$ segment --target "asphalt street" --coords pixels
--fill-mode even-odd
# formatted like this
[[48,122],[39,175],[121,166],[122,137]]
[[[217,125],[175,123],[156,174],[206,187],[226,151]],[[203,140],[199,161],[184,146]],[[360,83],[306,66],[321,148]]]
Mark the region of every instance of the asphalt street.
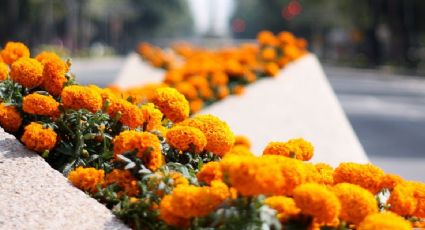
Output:
[[[413,77],[384,73],[380,71],[333,67],[326,66],[324,69],[337,96],[351,124],[370,159],[373,163],[383,168],[386,172],[398,174],[407,179],[425,181],[425,77]],[[77,81],[83,84],[95,84],[104,87],[114,80],[124,62],[124,58],[109,58],[97,60],[75,60],[72,69],[77,77]],[[344,154],[343,148],[340,154]]]

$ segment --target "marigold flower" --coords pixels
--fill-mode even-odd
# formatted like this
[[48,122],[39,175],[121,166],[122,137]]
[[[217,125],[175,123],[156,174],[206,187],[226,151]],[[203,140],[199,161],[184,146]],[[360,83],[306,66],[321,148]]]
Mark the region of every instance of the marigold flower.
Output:
[[415,187],[408,183],[406,183],[395,186],[391,193],[390,197],[387,202],[390,206],[390,210],[395,213],[402,216],[412,216],[416,209],[418,201],[414,195],[415,195]]
[[271,76],[276,76],[279,72],[280,71],[279,67],[276,63],[272,62],[270,62],[265,65],[265,74]]
[[172,197],[171,195],[168,195],[164,196],[160,203],[160,209],[159,207],[160,213],[160,219],[166,223],[167,224],[176,227],[183,228],[187,228],[189,225],[189,219],[180,217],[175,214],[173,205],[172,204]]
[[119,154],[122,154],[130,151],[137,150],[137,157],[141,158],[145,166],[151,170],[154,171],[164,164],[164,158],[161,151],[161,144],[157,136],[153,134],[146,132],[139,132],[131,130],[129,131],[124,131],[114,138],[113,143],[114,154],[114,158],[117,159]]
[[382,213],[378,213],[372,214],[368,216],[357,226],[357,230],[410,230],[412,229],[411,225],[408,221],[401,217],[391,212],[386,212]]
[[101,88],[95,85],[88,85],[88,87],[92,89],[98,93],[101,96],[102,100],[102,105],[104,105],[107,100],[109,104],[110,103],[114,102],[114,101],[119,99],[115,94],[112,89],[108,88]]
[[333,175],[334,179],[334,183],[341,183],[345,182],[353,184],[358,185],[368,190],[374,194],[376,194],[382,189],[381,182],[385,175],[383,170],[371,164],[346,163],[341,163],[335,170]]
[[203,107],[204,104],[202,99],[194,99],[196,100],[191,100],[190,103],[190,109],[192,113],[194,113],[200,111]]
[[115,183],[116,184],[122,188],[124,193],[129,196],[135,196],[139,194],[140,192],[137,182],[137,181],[131,174],[128,170],[114,169],[110,172],[111,173],[106,174],[105,179],[104,186],[107,186]]
[[217,97],[221,100],[223,99],[229,95],[229,88],[226,86],[219,86],[217,89]]
[[170,88],[160,88],[155,91],[152,101],[161,111],[167,118],[174,122],[179,122],[185,120],[189,115],[189,103],[185,98],[183,94],[179,93],[176,89]]
[[73,185],[82,190],[87,191],[91,193],[93,193],[97,192],[97,185],[102,185],[104,181],[104,170],[100,170],[93,168],[84,168],[80,166],[75,169],[69,173],[68,178]]
[[127,126],[133,129],[143,124],[144,122],[143,112],[135,105],[123,99],[118,99],[113,101],[112,102],[107,109],[108,114],[112,117],[115,117],[117,113],[121,114],[119,120],[122,124]]
[[212,85],[219,86],[223,86],[227,85],[229,80],[227,74],[221,71],[215,71],[211,76],[211,80],[210,80]]
[[58,108],[59,104],[52,96],[48,95],[43,95],[35,93],[33,93],[24,97],[23,100],[22,107],[24,112],[32,114],[48,116],[55,117],[59,115],[59,110]]
[[179,82],[179,83],[175,85],[176,90],[180,92],[180,93],[184,95],[187,100],[195,99],[198,97],[198,93],[196,89],[193,85],[188,82],[182,81],[184,82]]
[[61,94],[62,103],[65,108],[77,110],[82,109],[86,109],[94,113],[102,108],[102,99],[99,93],[87,86],[72,85],[64,88]]
[[265,155],[279,155],[291,158],[295,158],[300,160],[307,161],[311,159],[313,155],[314,149],[314,148],[310,142],[308,142],[301,138],[297,139],[292,139],[287,142],[270,142],[263,151],[264,156]]
[[333,176],[334,170],[330,165],[323,163],[319,163],[315,165],[315,168],[318,174],[317,180],[316,182],[320,184],[331,185],[335,184],[334,183]]
[[415,183],[411,183],[411,186],[414,186],[414,195],[417,200],[417,204],[415,212],[414,211],[413,216],[420,218],[425,218],[425,184],[421,183],[413,182]]
[[250,149],[252,144],[251,143],[248,137],[241,135],[236,135],[235,138],[235,142],[234,144],[235,146],[240,145],[247,147],[249,149]]
[[277,56],[276,51],[273,47],[268,47],[264,48],[261,52],[261,58],[265,61],[273,61],[276,57]]
[[254,155],[246,146],[240,145],[235,145],[237,146],[233,146],[231,150],[224,155],[226,156],[231,155],[242,156],[240,157],[247,156],[254,156]]
[[168,143],[173,147],[181,151],[193,151],[194,153],[198,153],[202,152],[205,147],[207,143],[206,137],[203,132],[201,132],[198,128],[187,126],[175,126],[167,131],[166,138]]
[[298,186],[294,191],[294,199],[296,204],[302,211],[302,213],[310,215],[314,217],[314,221],[326,225],[332,225],[335,221],[340,213],[341,205],[336,195],[329,190],[326,186],[318,184],[312,183],[308,183]]
[[53,149],[56,144],[57,139],[57,135],[55,131],[50,128],[45,128],[40,124],[35,122],[31,122],[30,124],[25,127],[24,132],[21,138],[21,140],[25,145],[27,148],[35,151],[41,153],[46,150],[50,150]]
[[7,105],[1,102],[0,107],[0,124],[6,131],[11,132],[16,132],[20,127],[22,123],[22,118],[19,112],[17,111],[16,107]]
[[203,132],[207,140],[207,144],[204,150],[210,151],[222,157],[225,153],[230,151],[235,141],[233,132],[232,132],[227,124],[216,117],[212,115],[196,115],[195,117],[186,120],[178,124],[185,126],[189,126],[197,128]]
[[340,218],[350,223],[358,224],[367,216],[374,213],[378,213],[378,205],[374,196],[374,195],[367,190],[356,185],[345,183],[341,183],[334,186],[332,190],[339,200],[341,204]]
[[264,200],[264,204],[265,204],[271,208],[276,210],[278,219],[282,222],[284,222],[290,218],[299,215],[301,211],[296,205],[294,199],[290,198],[291,197],[279,196],[273,196],[269,197]]
[[173,179],[173,186],[176,187],[182,185],[189,185],[189,183],[188,179],[181,174],[182,173],[176,172],[171,172],[170,175],[171,179]]
[[145,127],[147,131],[158,130],[160,130],[162,127],[163,129],[162,122],[163,115],[161,111],[157,109],[153,103],[148,103],[141,106],[141,110],[143,114],[144,122],[144,127]]
[[277,45],[278,41],[277,39],[272,32],[268,31],[262,31],[257,34],[257,39],[260,45],[269,45],[273,46]]
[[7,42],[4,48],[0,53],[1,57],[6,64],[10,65],[14,62],[20,58],[29,58],[30,56],[30,52],[28,48],[23,43],[19,42]]
[[6,80],[9,74],[9,69],[8,65],[2,62],[0,62],[0,81]]
[[42,87],[54,96],[59,96],[64,86],[67,81],[65,74],[68,72],[69,68],[68,64],[63,61],[58,55],[52,52],[42,52],[35,58],[44,65],[43,73],[43,80]]
[[222,180],[223,176],[223,175],[220,164],[219,162],[216,162],[212,161],[214,162],[209,162],[203,165],[199,172],[197,174],[197,180],[203,182],[207,184],[211,184],[212,181],[218,180]]
[[237,95],[241,95],[245,93],[245,87],[242,85],[235,85],[237,86],[233,87],[232,92]]
[[189,219],[195,217],[200,217],[208,215],[212,211],[227,198],[230,196],[229,189],[223,182],[219,181],[213,181],[211,186],[200,187],[192,185],[183,185],[179,186],[174,189],[172,194],[165,196],[163,200],[169,200],[170,204],[170,208],[172,212],[176,216],[182,218]]
[[29,58],[20,58],[11,65],[11,69],[10,74],[12,80],[18,83],[27,88],[34,88],[40,85],[43,81],[43,65],[35,59]]

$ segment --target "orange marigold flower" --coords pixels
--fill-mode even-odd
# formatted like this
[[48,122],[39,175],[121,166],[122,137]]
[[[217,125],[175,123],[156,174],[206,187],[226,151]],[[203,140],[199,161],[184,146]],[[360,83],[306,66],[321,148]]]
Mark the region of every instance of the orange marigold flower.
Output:
[[225,72],[219,71],[215,71],[211,76],[211,80],[210,80],[212,85],[219,86],[223,86],[227,85],[229,80],[228,77]]
[[226,86],[219,86],[217,89],[217,97],[221,100],[223,99],[229,95],[229,88]]
[[231,150],[224,155],[226,156],[231,155],[242,156],[240,157],[247,156],[254,156],[254,155],[250,150],[250,149],[245,146],[241,145],[235,145],[237,146],[233,146]]
[[165,87],[164,88],[160,88],[155,91],[152,101],[161,111],[167,118],[174,122],[179,122],[185,120],[189,115],[189,103],[185,98],[183,94],[179,93],[176,89]]
[[236,85],[232,90],[234,94],[239,95],[241,95],[245,93],[245,87],[242,85]]
[[172,204],[172,196],[170,195],[165,195],[161,201],[159,211],[160,209],[160,219],[166,223],[167,224],[176,227],[183,228],[187,228],[189,225],[189,219],[180,217],[175,214],[173,205]]
[[166,138],[168,143],[173,147],[181,151],[187,151],[197,153],[199,153],[203,151],[207,143],[206,137],[203,132],[201,132],[198,128],[187,126],[175,126],[167,131]]
[[6,80],[9,74],[9,69],[8,65],[2,62],[0,62],[0,81],[5,80]]
[[281,32],[277,35],[277,36],[279,40],[280,43],[284,45],[293,44],[297,43],[296,42],[296,38],[291,32],[283,31]]
[[391,212],[386,212],[382,213],[378,213],[372,214],[368,216],[357,226],[357,230],[411,230],[412,228],[410,222],[409,222],[403,218]]
[[263,151],[264,156],[265,155],[279,155],[291,158],[295,158],[300,160],[307,161],[311,159],[313,155],[314,149],[314,148],[311,143],[301,138],[298,139],[292,139],[287,142],[270,142]]
[[414,195],[415,195],[415,187],[408,183],[403,183],[405,184],[400,184],[394,187],[394,188],[391,192],[391,193],[390,197],[387,202],[390,206],[390,210],[395,213],[402,216],[412,216],[416,209],[418,201]]
[[273,46],[277,45],[278,41],[277,39],[272,32],[268,31],[262,31],[257,34],[257,39],[260,45],[269,45]]
[[318,177],[316,182],[320,184],[331,185],[334,183],[333,178],[334,169],[329,165],[324,163],[319,163],[315,165],[315,168],[317,172]]
[[196,100],[191,100],[190,103],[190,109],[192,113],[194,113],[200,111],[203,107],[204,104],[202,99],[194,99]]
[[298,186],[294,191],[294,199],[296,204],[302,211],[302,213],[310,215],[314,217],[314,221],[321,224],[326,225],[332,225],[335,221],[340,213],[341,205],[336,195],[329,190],[326,186],[318,184],[312,183],[309,183]]
[[122,124],[127,126],[133,129],[143,124],[144,122],[143,112],[135,105],[123,99],[119,99],[112,101],[107,110],[108,114],[112,117],[115,117],[119,112],[121,116],[120,116],[119,120]]
[[261,58],[266,61],[273,61],[276,57],[277,56],[275,48],[271,47],[268,47],[264,48],[261,52]]
[[0,53],[1,57],[6,64],[10,65],[14,62],[20,58],[29,58],[30,56],[30,52],[28,48],[23,43],[19,42],[7,42],[4,48]]
[[356,185],[345,183],[335,185],[332,190],[339,200],[341,204],[340,218],[350,223],[359,224],[367,216],[374,213],[378,213],[378,205],[374,196],[374,195],[367,190]]
[[157,109],[153,103],[148,103],[141,106],[141,110],[143,114],[144,121],[144,125],[147,131],[157,130],[161,130],[163,128],[162,123],[162,121],[163,115],[161,111]]
[[99,93],[87,86],[72,85],[64,88],[61,94],[62,103],[65,108],[77,110],[82,109],[86,109],[92,112],[96,112],[102,108],[102,99]]
[[114,158],[117,159],[119,154],[122,154],[130,151],[137,150],[137,157],[141,158],[145,166],[151,170],[154,171],[164,164],[164,158],[161,151],[161,144],[157,136],[153,134],[146,132],[139,132],[131,130],[129,131],[124,131],[114,138],[113,143],[114,154]]
[[386,174],[383,179],[382,183],[382,187],[390,190],[394,189],[395,186],[404,182],[404,180],[401,176],[393,174]]
[[98,185],[102,185],[104,181],[104,170],[100,170],[93,168],[84,168],[80,166],[75,169],[69,173],[68,178],[73,185],[82,190],[87,191],[91,193],[95,193],[98,190],[96,186]]
[[10,74],[12,80],[18,83],[27,88],[34,88],[40,85],[43,81],[43,65],[35,59],[29,58],[20,58],[11,65],[11,69]]
[[20,127],[22,123],[22,118],[19,112],[17,111],[16,107],[7,105],[1,102],[0,107],[0,124],[6,131],[11,132],[16,132]]
[[274,62],[270,62],[265,65],[265,74],[271,76],[276,76],[280,70],[278,65]]
[[197,178],[198,180],[207,184],[211,184],[212,181],[217,180],[222,180],[223,176],[223,175],[220,164],[219,162],[209,162],[205,164],[204,164],[201,169],[197,174]]
[[113,170],[113,171],[107,174],[105,178],[105,181],[104,185],[107,186],[112,184],[116,184],[122,188],[124,193],[129,196],[135,196],[139,194],[140,192],[137,182],[137,181],[131,174],[128,170],[114,169]]
[[210,151],[222,157],[225,153],[230,151],[235,141],[233,132],[232,132],[227,124],[216,117],[212,115],[198,115],[186,120],[180,123],[180,125],[193,127],[197,128],[203,132],[207,140],[207,144],[204,150]]
[[102,105],[104,105],[107,100],[110,104],[119,98],[115,95],[115,92],[109,88],[101,88],[95,85],[88,85],[88,87],[89,87],[95,91],[101,96],[102,100]]
[[177,90],[182,94],[184,95],[187,100],[195,99],[198,97],[198,93],[196,89],[193,85],[188,82],[184,82],[180,82],[179,83],[175,85],[176,90]]
[[411,186],[414,186],[414,191],[415,189],[414,195],[417,200],[417,206],[415,211],[413,214],[413,216],[420,218],[425,218],[425,184],[423,183],[413,182],[415,183],[411,183]]
[[282,222],[284,222],[290,218],[299,215],[301,211],[296,205],[294,199],[290,198],[291,197],[279,196],[273,196],[269,197],[264,200],[264,204],[265,204],[271,208],[276,210],[278,219]]
[[33,93],[24,97],[23,100],[22,107],[24,112],[32,114],[48,116],[55,117],[59,115],[59,110],[58,108],[59,104],[52,96],[48,95],[43,95],[35,93]]
[[195,217],[200,217],[205,216],[217,208],[217,206],[230,196],[229,189],[223,182],[219,181],[213,181],[211,186],[200,187],[192,185],[183,185],[179,186],[174,189],[172,194],[165,196],[163,200],[167,200],[170,199],[170,208],[174,215],[182,218],[189,219]]
[[30,124],[25,127],[24,132],[21,138],[21,140],[25,145],[27,148],[41,153],[46,150],[50,150],[54,148],[56,144],[57,139],[57,135],[55,131],[50,128],[45,128],[40,124],[35,122],[31,122]]
[[345,182],[358,185],[368,190],[374,194],[376,194],[382,189],[381,182],[385,175],[383,170],[371,164],[346,163],[341,163],[335,170],[333,175],[334,179],[334,183],[341,183]]
[[43,73],[43,82],[42,87],[48,91],[51,95],[58,96],[60,95],[65,83],[67,82],[67,78],[65,76],[69,69],[68,64],[63,61],[58,55],[52,52],[42,52],[35,58],[44,65]]
[[236,135],[235,138],[235,142],[234,144],[235,146],[240,145],[247,147],[249,150],[251,147],[251,143],[248,137],[241,135]]

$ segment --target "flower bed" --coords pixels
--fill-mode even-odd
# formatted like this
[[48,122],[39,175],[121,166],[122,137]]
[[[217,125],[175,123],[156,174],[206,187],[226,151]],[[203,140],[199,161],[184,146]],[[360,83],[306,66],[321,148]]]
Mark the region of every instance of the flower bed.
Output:
[[151,87],[147,103],[132,97],[94,86],[81,86],[75,83],[69,71],[70,63],[62,60],[55,54],[45,52],[31,59],[29,49],[19,43],[8,43],[0,55],[5,64],[0,64],[0,99],[0,125],[21,140],[26,147],[39,153],[51,166],[64,174],[76,186],[102,203],[132,228],[139,229],[207,228],[230,229],[290,228],[301,229],[326,227],[332,229],[411,229],[412,225],[421,226],[425,217],[425,184],[404,180],[398,176],[387,174],[377,167],[369,164],[343,163],[334,169],[325,163],[312,164],[307,161],[313,156],[313,145],[302,139],[295,139],[284,142],[271,142],[264,150],[261,156],[255,156],[250,150],[250,141],[241,136],[235,136],[225,122],[212,115],[197,115],[189,117],[190,105],[183,94],[172,88],[164,87]]

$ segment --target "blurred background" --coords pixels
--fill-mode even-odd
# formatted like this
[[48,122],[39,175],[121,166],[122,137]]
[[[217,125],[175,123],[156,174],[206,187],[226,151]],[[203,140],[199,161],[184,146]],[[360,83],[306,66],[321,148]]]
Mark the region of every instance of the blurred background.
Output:
[[[182,39],[205,45],[231,44],[254,39],[258,32],[265,29],[275,32],[289,30],[309,41],[309,49],[320,58],[331,83],[361,142],[372,161],[387,171],[400,174],[407,178],[425,181],[425,13],[425,1],[420,0],[215,0],[9,0],[1,0],[0,5],[0,45],[10,40],[21,41],[29,45],[36,53],[40,50],[52,50],[75,59],[73,69],[81,83],[93,83],[104,86],[113,80],[123,63],[125,55],[133,51],[141,40],[164,46],[171,42]],[[100,61],[99,57],[108,57]]]

